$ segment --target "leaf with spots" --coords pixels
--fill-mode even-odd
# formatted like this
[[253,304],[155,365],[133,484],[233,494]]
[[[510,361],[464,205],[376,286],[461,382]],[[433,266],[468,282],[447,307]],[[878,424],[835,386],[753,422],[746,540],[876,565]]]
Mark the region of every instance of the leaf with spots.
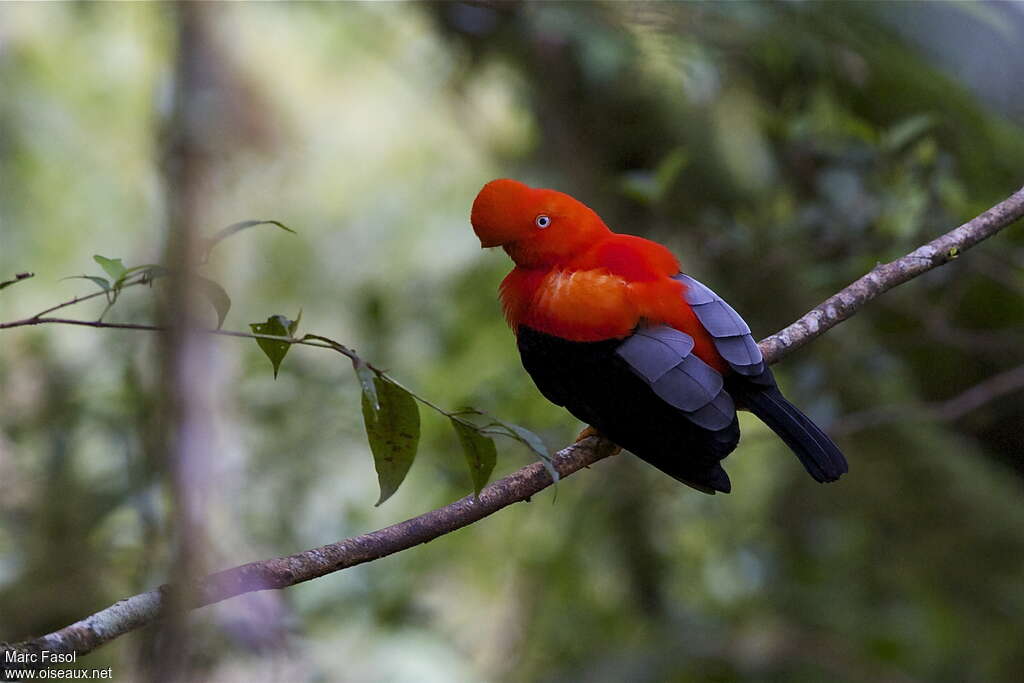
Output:
[[480,433],[478,429],[453,416],[451,423],[458,437],[468,465],[474,488],[474,495],[478,497],[480,492],[489,480],[495,466],[497,456],[495,442],[490,438]]
[[378,405],[376,410],[367,391],[362,391],[362,410],[369,443],[372,452],[380,486],[380,496],[375,505],[379,506],[397,491],[407,474],[416,456],[420,434],[420,416],[416,401],[409,392],[393,383],[379,377],[373,377]]
[[[282,315],[274,315],[269,317],[266,322],[249,324],[254,334],[259,334],[286,337],[294,336],[301,318],[301,310],[298,318],[293,321]],[[257,338],[256,343],[272,363],[275,380],[280,366],[291,345],[287,342],[275,340]]]

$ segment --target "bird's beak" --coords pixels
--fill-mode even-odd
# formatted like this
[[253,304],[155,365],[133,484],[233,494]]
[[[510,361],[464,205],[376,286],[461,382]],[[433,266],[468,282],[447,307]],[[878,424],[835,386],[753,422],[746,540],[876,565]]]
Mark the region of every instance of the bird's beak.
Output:
[[503,246],[522,238],[521,229],[511,220],[488,221],[476,220],[473,224],[474,231],[480,241],[481,248],[490,248]]
[[498,238],[493,237],[489,238],[480,237],[481,248],[484,249],[503,246],[501,245],[505,244]]

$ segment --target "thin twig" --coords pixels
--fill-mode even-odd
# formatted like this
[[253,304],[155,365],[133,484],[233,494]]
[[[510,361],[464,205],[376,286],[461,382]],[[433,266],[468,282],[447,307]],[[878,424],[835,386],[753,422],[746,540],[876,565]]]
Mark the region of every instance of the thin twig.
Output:
[[[77,296],[37,313],[25,319],[4,323],[0,323],[0,329],[6,329],[28,325],[38,324],[41,318],[52,312],[89,300],[102,296],[109,296],[109,290],[102,290],[87,295]],[[136,285],[145,284],[151,281],[145,274],[136,279],[130,279],[122,283],[119,287],[121,289]],[[104,312],[110,308],[109,304]]]
[[[321,335],[307,334],[301,338],[209,328],[202,328],[196,331],[215,335],[260,340],[266,340],[333,350],[351,359],[353,363],[362,363],[379,376],[408,392],[418,402],[447,417],[457,419],[468,426],[476,428],[473,423],[459,418],[459,411],[449,411],[423,397],[407,387],[383,370],[364,360],[353,350],[335,341]],[[0,329],[47,324],[58,324],[107,329],[114,329],[167,332],[166,326],[134,323],[114,323],[97,320],[86,320],[51,317],[42,317],[38,314],[26,319],[0,324]],[[76,302],[72,300],[63,305],[69,305]]]
[[35,274],[31,272],[20,272],[15,274],[14,278],[0,282],[0,290],[33,277]]
[[[413,547],[473,523],[513,503],[525,500],[553,483],[542,463],[534,463],[482,489],[478,502],[471,496],[385,529],[285,557],[265,560],[235,567],[203,578],[191,594],[197,595],[196,608],[252,591],[284,588]],[[1024,216],[1024,187],[1000,204],[901,259],[879,266],[783,330],[759,342],[768,363],[774,363],[842,321],[882,293],[956,257],[974,245]],[[160,618],[170,588],[164,587],[119,602],[83,620],[39,638],[0,645],[0,652],[38,653],[45,649],[54,652],[83,654]],[[561,479],[614,453],[615,445],[598,437],[590,437],[558,452],[553,461]],[[74,321],[67,324],[134,329],[153,329],[149,326]],[[228,336],[261,337],[244,333],[210,331]],[[319,345],[292,339],[261,335],[280,341]],[[39,324],[60,319],[37,320],[20,324]]]
[[[163,326],[148,324],[106,322],[97,320],[86,320],[50,317],[34,317],[0,325],[0,329],[47,324],[58,324],[96,328],[138,330],[145,331],[164,332],[168,329]],[[243,332],[211,328],[204,328],[198,331],[215,335],[254,339],[262,339],[300,345],[338,350],[336,346],[328,343],[318,343],[314,340],[310,340],[283,336]],[[349,349],[345,355],[353,353]]]

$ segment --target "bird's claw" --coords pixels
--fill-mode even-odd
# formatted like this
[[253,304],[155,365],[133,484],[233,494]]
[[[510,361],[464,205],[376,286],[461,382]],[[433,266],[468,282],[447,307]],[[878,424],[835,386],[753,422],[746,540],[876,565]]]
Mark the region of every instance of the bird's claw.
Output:
[[[592,436],[607,439],[604,435],[600,433],[597,429],[592,426],[588,426],[580,432],[575,441],[577,443]],[[614,444],[614,449],[610,455],[618,455],[623,449],[619,446]]]

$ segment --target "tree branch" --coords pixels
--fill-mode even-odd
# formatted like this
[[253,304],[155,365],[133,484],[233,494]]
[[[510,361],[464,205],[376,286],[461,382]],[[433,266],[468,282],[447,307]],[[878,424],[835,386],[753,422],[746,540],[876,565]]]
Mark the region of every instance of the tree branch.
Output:
[[802,346],[854,314],[867,303],[885,292],[953,259],[958,258],[961,254],[1024,216],[1024,187],[1005,200],[951,231],[892,262],[878,265],[868,273],[822,303],[787,327],[760,342],[761,349],[770,362]]
[[[511,504],[527,500],[553,483],[544,465],[538,462],[522,468],[514,473],[487,486],[479,493],[479,501],[471,495],[445,506],[380,530],[291,555],[242,565],[207,576],[196,583],[188,593],[194,597],[193,607],[201,607],[249,592],[284,588],[405,550],[474,523]],[[15,643],[0,644],[0,653],[10,651],[37,653],[42,651],[87,653],[111,640],[159,619],[173,589],[168,585],[123,600],[82,620],[42,637]],[[552,463],[562,479],[612,454],[617,447],[599,437],[590,437],[556,453]]]
[[[5,329],[29,325],[39,324],[48,320],[42,317],[49,313],[86,301],[102,296],[109,296],[109,290],[102,290],[87,295],[77,296],[42,311],[28,318],[4,323],[0,323],[0,329]],[[146,281],[145,276],[140,278],[127,281],[121,285],[122,289],[128,287],[145,283]],[[83,324],[82,322],[72,324]]]
[[[199,607],[253,591],[284,588],[399,552],[466,526],[516,502],[526,500],[553,483],[542,463],[534,463],[483,488],[477,501],[471,495],[443,507],[380,530],[288,556],[250,563],[212,574],[198,581],[189,593],[194,596],[193,607]],[[1024,216],[1024,187],[984,213],[894,262],[878,266],[783,330],[759,342],[768,363],[774,363],[847,318],[880,294],[952,259]],[[44,636],[15,643],[0,644],[0,654],[10,651],[37,653],[41,651],[87,653],[122,635],[159,619],[173,589],[166,586],[119,602],[83,620]],[[552,462],[562,479],[614,453],[613,443],[591,436],[556,453]],[[114,325],[83,322],[72,323],[106,327]],[[38,317],[23,324],[45,322]]]

